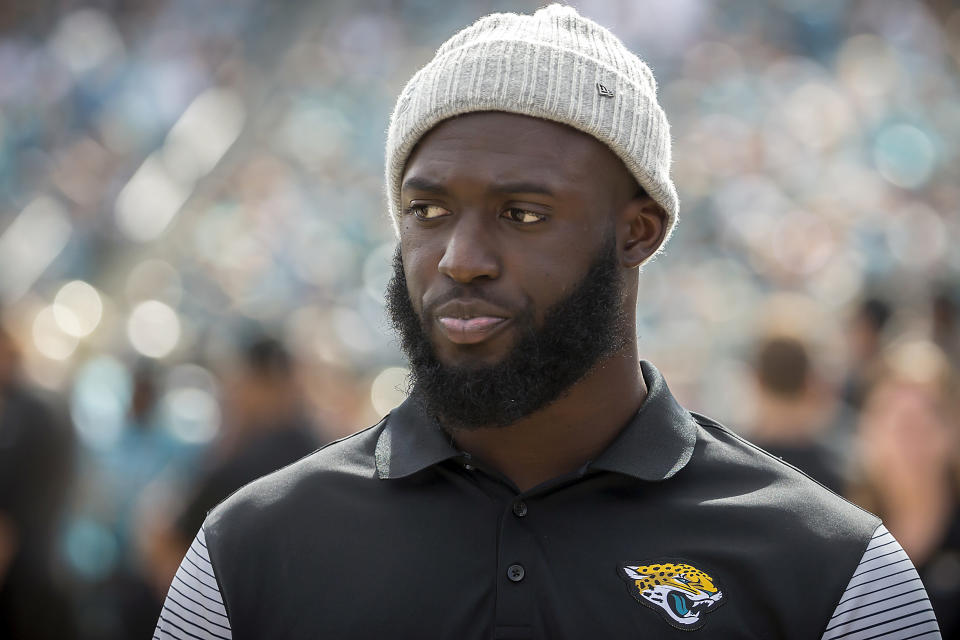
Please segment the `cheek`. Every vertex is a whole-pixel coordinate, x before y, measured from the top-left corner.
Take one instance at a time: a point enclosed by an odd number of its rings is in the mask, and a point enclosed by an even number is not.
[[[535,311],[536,320],[540,322],[551,307],[562,300],[579,284],[589,268],[589,261],[574,252],[539,252],[518,250],[512,253],[513,258],[505,264],[504,273],[514,284]]]
[[[438,274],[437,267],[439,258],[434,257],[422,244],[414,243],[401,243],[401,254],[408,294],[415,310],[419,313],[422,306],[424,293],[428,290],[434,277]]]

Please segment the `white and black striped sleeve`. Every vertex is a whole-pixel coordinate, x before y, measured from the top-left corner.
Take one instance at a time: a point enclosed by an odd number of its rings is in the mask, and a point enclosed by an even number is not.
[[[203,530],[201,529],[188,550],[172,582],[153,636],[154,640],[232,640],[230,623],[214,573],[207,549]]]
[[[821,640],[902,640],[915,639],[932,640],[941,638],[937,621],[918,573],[900,545],[881,524],[875,532],[849,582],[823,635]]]

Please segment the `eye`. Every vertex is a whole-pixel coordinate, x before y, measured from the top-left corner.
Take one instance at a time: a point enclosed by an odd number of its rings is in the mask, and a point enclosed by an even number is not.
[[[516,207],[512,207],[505,210],[502,215],[511,221],[522,224],[532,224],[540,222],[546,219],[546,216],[532,211]]]
[[[426,204],[421,204],[417,205],[411,205],[404,213],[411,214],[422,220],[431,220],[451,215],[450,211],[438,205]]]

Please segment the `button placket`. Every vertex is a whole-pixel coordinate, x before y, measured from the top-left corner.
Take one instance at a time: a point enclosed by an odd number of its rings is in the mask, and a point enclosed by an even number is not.
[[[520,492],[514,492],[509,500],[502,503],[500,521],[500,534],[498,538],[498,570],[496,608],[496,628],[510,634],[509,637],[528,637],[516,634],[523,629],[532,629],[536,618],[537,568],[538,556],[535,540],[535,533],[531,526],[528,503]]]

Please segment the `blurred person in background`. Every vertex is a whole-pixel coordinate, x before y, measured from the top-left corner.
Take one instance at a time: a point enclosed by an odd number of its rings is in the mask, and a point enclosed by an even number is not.
[[[862,407],[865,391],[872,383],[881,365],[881,357],[885,343],[885,331],[892,314],[891,306],[885,301],[876,297],[868,297],[859,303],[847,324],[847,342],[849,349],[848,355],[849,361],[847,374],[842,391],[842,398],[851,408],[858,409]]]
[[[323,444],[318,427],[309,416],[292,356],[279,340],[269,337],[258,337],[249,343],[242,355],[240,370],[232,376],[228,374],[224,404],[224,431],[209,452],[197,482],[174,520],[157,532],[152,544],[154,583],[160,598],[164,595],[179,564],[210,509],[243,485],[306,456]]]
[[[126,413],[117,437],[82,451],[80,477],[81,492],[71,518],[74,552],[71,556],[78,583],[78,627],[84,638],[123,638],[142,637],[149,633],[158,607],[139,542],[142,521],[156,505],[147,500],[148,490],[160,485],[182,485],[188,479],[199,448],[176,437],[167,425],[161,405],[164,369],[152,360],[140,359],[132,369]],[[102,554],[104,544],[113,552]]]
[[[859,476],[849,495],[855,502],[881,516],[917,567],[940,623],[944,638],[960,638],[960,422],[957,372],[937,346],[928,341],[907,341],[892,346],[884,356],[885,371],[868,392],[858,430]]]
[[[808,346],[798,337],[787,335],[769,335],[758,343],[753,360],[756,416],[749,432],[751,440],[769,452],[795,466],[837,493],[842,493],[845,488],[845,463],[840,449],[835,443],[834,432],[842,418],[840,406],[827,384],[818,377]]]
[[[960,368],[960,322],[958,322],[958,312],[957,303],[949,288],[943,287],[932,295],[931,306],[931,334],[933,342],[942,350],[955,369]]]
[[[18,348],[0,322],[0,638],[18,640],[73,638],[74,633],[69,600],[59,566],[56,543],[73,468],[75,443],[71,424],[60,408],[40,397],[20,380],[18,369]]]

